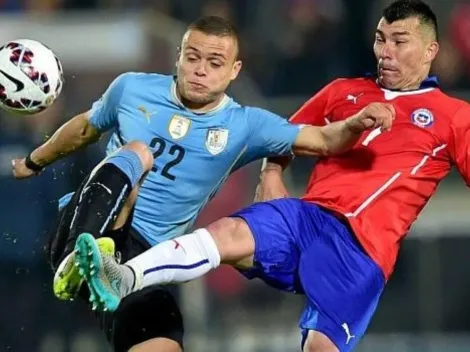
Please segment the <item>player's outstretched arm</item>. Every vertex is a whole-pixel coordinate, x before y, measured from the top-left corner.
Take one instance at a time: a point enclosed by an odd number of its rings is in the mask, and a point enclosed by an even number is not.
[[[13,167],[13,174],[15,178],[20,179],[26,178],[38,174],[41,169],[61,158],[65,157],[72,152],[77,150],[98,140],[102,133],[89,123],[89,114],[86,112],[76,116],[67,122],[58,129],[49,140],[37,148],[30,154],[28,158],[18,159],[12,161]]]
[[[341,153],[347,151],[357,143],[364,131],[377,128],[381,128],[384,132],[390,130],[395,116],[395,110],[391,104],[381,103],[372,103],[356,114],[344,120],[335,122],[322,127],[312,126],[304,126],[295,141],[293,151],[295,155],[302,156],[327,156]]]
[[[117,111],[126,86],[126,82],[134,76],[130,73],[124,73],[117,77],[110,85],[100,99],[95,102],[89,111],[76,116],[60,127],[48,141],[33,151],[27,158],[12,160],[14,178],[21,179],[39,174],[42,168],[67,155],[77,150],[98,140],[102,133],[118,125],[118,116]]]

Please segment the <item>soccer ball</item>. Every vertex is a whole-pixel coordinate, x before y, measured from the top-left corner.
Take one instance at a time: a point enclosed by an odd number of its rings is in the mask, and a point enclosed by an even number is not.
[[[10,112],[26,115],[31,115],[43,111],[54,102],[61,92],[64,80],[62,66],[56,55],[47,47],[38,41],[26,39],[12,40],[0,48],[0,107]]]

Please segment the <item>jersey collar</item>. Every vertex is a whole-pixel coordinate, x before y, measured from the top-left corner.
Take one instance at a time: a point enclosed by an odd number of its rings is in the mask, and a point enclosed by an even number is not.
[[[423,89],[432,88],[436,88],[440,87],[438,77],[435,75],[429,75],[421,84],[419,88],[412,90],[406,91],[409,92],[418,91]],[[383,89],[390,91],[401,92],[401,90],[395,89],[389,89],[384,87],[378,82],[377,75],[374,73],[368,73],[367,72],[366,77],[373,79],[375,79],[376,83]]]
[[[419,88],[413,90],[403,91],[396,89],[389,89],[384,87],[378,82],[377,75],[372,73],[369,73],[365,76],[375,80],[375,82],[384,92],[387,100],[392,100],[400,96],[404,96],[420,94],[426,93],[432,91],[437,88],[439,88],[439,84],[438,77],[434,75],[428,76],[421,84]]]

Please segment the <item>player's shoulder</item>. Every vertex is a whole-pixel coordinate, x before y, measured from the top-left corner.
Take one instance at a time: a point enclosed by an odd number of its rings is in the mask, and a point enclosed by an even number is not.
[[[434,100],[434,104],[444,106],[450,116],[454,116],[459,112],[463,110],[470,110],[470,104],[463,100],[452,96],[446,93],[440,89],[436,90],[436,95]]]
[[[336,91],[349,90],[354,87],[355,88],[374,87],[378,86],[374,82],[370,77],[358,77],[348,78],[342,77],[344,78],[338,78],[334,80],[327,84],[325,88],[334,90]]]
[[[249,106],[239,105],[233,107],[233,112],[234,112],[238,115],[242,115],[246,120],[251,121],[258,119],[268,118],[278,118],[280,117],[276,114],[266,109],[259,107],[253,106]]]

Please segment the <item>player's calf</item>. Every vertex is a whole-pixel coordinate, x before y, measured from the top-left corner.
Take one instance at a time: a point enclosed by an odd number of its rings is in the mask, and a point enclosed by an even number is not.
[[[241,218],[222,218],[207,227],[169,241],[161,242],[125,264],[132,268],[143,288],[155,284],[165,284],[186,282],[200,277],[219,266],[221,262],[241,268],[251,267],[253,263],[253,256],[255,245],[252,233],[247,224]]]
[[[199,229],[192,233],[173,240],[163,242],[155,246],[123,265],[119,265],[114,258],[101,252],[92,236],[88,234],[80,235],[76,245],[77,261],[83,275],[87,280],[91,293],[91,299],[97,308],[113,311],[117,308],[121,299],[134,291],[156,284],[165,284],[186,282],[202,276],[219,266],[221,262],[243,268],[251,267],[253,262],[253,256],[255,245],[252,233],[247,224],[242,219],[236,217],[219,219],[206,229]]]
[[[68,227],[70,229],[66,241],[58,248],[58,242],[53,245],[55,253],[60,253],[60,257],[55,267],[58,267],[54,281],[54,291],[60,299],[70,299],[76,296],[76,291],[80,288],[82,281],[77,269],[69,263],[75,263],[74,249],[76,238],[82,233],[89,233],[98,238],[102,236],[107,229],[114,228],[115,221],[119,218],[120,222],[125,223],[133,205],[125,206],[133,190],[137,189],[140,182],[153,165],[153,158],[152,154],[146,145],[140,142],[130,142],[97,165],[81,186],[78,194],[74,196],[73,216]],[[118,217],[125,211],[125,216]],[[131,197],[134,203],[136,197]],[[113,255],[114,250],[110,251]]]

